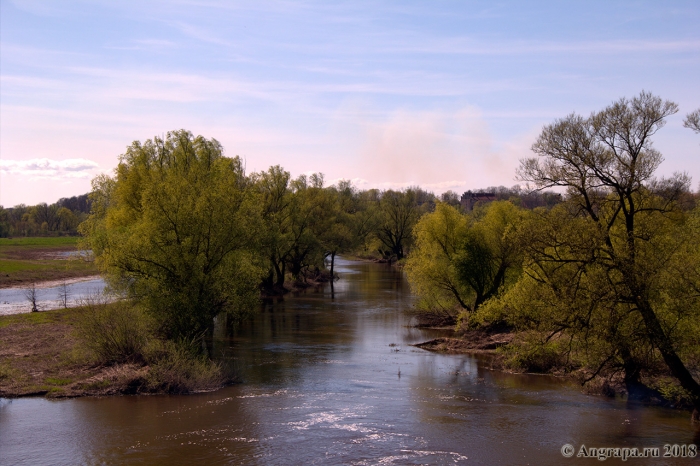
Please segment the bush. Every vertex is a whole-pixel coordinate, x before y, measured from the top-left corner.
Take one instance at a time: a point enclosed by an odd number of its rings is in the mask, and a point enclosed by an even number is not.
[[[128,373],[133,379],[125,382],[125,393],[149,392],[182,394],[217,389],[232,379],[219,363],[211,361],[201,353],[201,340],[185,341],[164,340],[157,336],[153,320],[139,307],[129,302],[104,303],[94,299],[84,305],[85,311],[77,322],[78,336],[81,345],[91,359],[100,364],[115,365],[117,369],[128,367],[132,368]],[[144,370],[133,370],[141,366]]]
[[[96,299],[92,299],[84,303],[85,311],[77,322],[78,337],[84,349],[88,352],[90,357],[100,364],[139,363],[145,362],[144,351],[149,342],[153,337],[153,327],[151,319],[137,307],[127,302],[104,303]]]
[[[154,391],[172,393],[187,393],[217,389],[231,379],[224,374],[220,364],[212,361],[198,353],[194,345],[181,342],[177,343],[169,341],[155,341],[149,346],[146,357],[150,365],[150,369],[146,378],[146,382],[149,390]]]
[[[501,350],[505,356],[505,365],[513,369],[536,373],[546,373],[558,368],[562,368],[567,364],[558,343],[552,340],[544,342],[538,340],[534,335],[527,335],[525,339],[509,344]]]
[[[658,391],[664,399],[671,403],[673,406],[687,408],[692,408],[692,399],[689,393],[681,387],[677,380],[667,377],[661,376],[651,382],[650,387]]]

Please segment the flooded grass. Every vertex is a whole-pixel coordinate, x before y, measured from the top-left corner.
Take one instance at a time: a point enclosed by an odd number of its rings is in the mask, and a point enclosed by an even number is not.
[[[51,280],[67,279],[94,275],[99,273],[93,261],[84,260],[79,257],[71,257],[71,253],[77,252],[78,237],[28,237],[24,238],[0,238],[0,288],[26,285],[36,282]]]

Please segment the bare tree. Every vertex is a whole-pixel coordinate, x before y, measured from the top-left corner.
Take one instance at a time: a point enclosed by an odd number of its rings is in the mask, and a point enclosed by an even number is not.
[[[684,121],[684,127],[691,129],[696,133],[700,133],[700,109],[696,109],[696,110],[692,112],[687,115]]]
[[[66,281],[64,280],[60,286],[59,287],[58,295],[59,301],[59,305],[62,305],[64,309],[67,308],[67,304],[69,299],[70,294],[70,290]]]
[[[35,283],[31,282],[33,283],[25,290],[25,295],[26,299],[30,302],[31,308],[31,312],[38,312],[39,310],[37,306],[37,292],[36,288]]]

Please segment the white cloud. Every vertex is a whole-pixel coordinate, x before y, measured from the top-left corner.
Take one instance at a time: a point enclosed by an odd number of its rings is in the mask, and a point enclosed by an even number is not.
[[[0,174],[27,177],[34,179],[48,178],[53,180],[61,179],[89,178],[93,176],[95,171],[99,169],[99,165],[93,161],[81,158],[61,160],[54,160],[46,158],[38,158],[27,160],[0,160]]]

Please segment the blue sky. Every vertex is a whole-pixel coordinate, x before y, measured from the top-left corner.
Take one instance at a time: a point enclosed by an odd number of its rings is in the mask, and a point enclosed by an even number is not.
[[[279,163],[294,175],[322,171],[330,183],[341,178],[352,179],[359,188],[399,188],[417,184],[436,192],[515,184],[515,170],[521,158],[531,156],[530,148],[543,126],[574,111],[586,115],[622,97],[632,97],[644,89],[679,104],[680,109],[654,139],[665,158],[658,175],[687,171],[696,190],[700,179],[700,136],[681,126],[684,115],[700,106],[700,5],[697,1],[481,2],[462,1],[382,2],[75,1],[0,0],[0,204],[7,207],[22,203],[30,204],[88,192],[91,178],[102,172],[110,173],[128,144],[181,128],[221,141],[228,155],[244,156],[248,171],[258,171]]]

